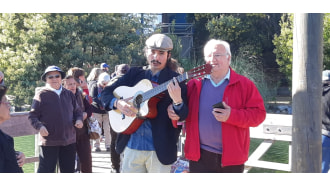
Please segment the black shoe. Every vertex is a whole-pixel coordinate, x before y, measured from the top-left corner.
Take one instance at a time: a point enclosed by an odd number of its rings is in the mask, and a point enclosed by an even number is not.
[[[101,152],[101,150],[98,146],[95,150],[95,152]]]
[[[110,148],[109,147],[105,149],[107,150],[105,151],[110,152]]]

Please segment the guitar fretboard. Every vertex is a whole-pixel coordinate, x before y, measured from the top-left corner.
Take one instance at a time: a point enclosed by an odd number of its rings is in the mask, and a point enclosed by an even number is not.
[[[204,65],[197,67],[186,72],[179,76],[175,77],[177,79],[178,83],[180,83],[190,78],[194,78],[203,76],[211,73],[212,67],[210,64],[204,64]],[[142,102],[146,101],[160,93],[166,90],[169,83],[173,81],[173,79],[171,79],[161,84],[148,91],[144,92],[144,93],[137,96],[134,101],[135,105],[135,106],[139,106]]]
[[[162,85],[159,85],[148,91],[142,94],[143,100],[142,98],[142,102],[143,102],[150,99],[151,98],[160,93],[166,90],[169,83],[170,83],[174,80],[173,79],[166,81],[167,82],[160,84]],[[176,78],[178,82],[179,83],[180,83],[190,78],[189,77],[189,76],[187,72],[186,72],[181,75],[177,76]]]

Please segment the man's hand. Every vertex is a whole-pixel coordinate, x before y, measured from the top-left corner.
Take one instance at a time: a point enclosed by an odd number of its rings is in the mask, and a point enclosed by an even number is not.
[[[229,118],[231,111],[231,107],[229,106],[224,102],[223,101],[224,109],[218,108],[213,108],[213,111],[212,112],[217,121],[223,122],[227,121],[228,117]]]
[[[48,131],[45,126],[42,126],[39,130],[41,136],[48,136],[49,135]]]
[[[173,106],[174,105],[170,104],[167,109],[168,115],[170,119],[175,121],[180,119],[180,118],[175,112],[173,108]]]
[[[123,114],[130,117],[135,117],[137,112],[138,112],[138,109],[137,109],[133,106],[126,102],[125,100],[120,99],[115,102],[115,107]]]
[[[178,82],[176,78],[174,77],[172,82],[168,84],[167,88],[170,96],[173,101],[173,103],[178,104],[178,103],[182,103],[181,92],[181,87],[180,87]]]

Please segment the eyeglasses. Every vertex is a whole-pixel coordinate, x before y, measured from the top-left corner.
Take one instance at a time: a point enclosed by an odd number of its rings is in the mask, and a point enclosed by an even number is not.
[[[51,75],[47,76],[48,79],[59,78],[61,76],[59,75]]]
[[[0,104],[3,103],[7,105],[8,106],[12,105],[11,104],[10,102],[6,101],[0,101]]]
[[[213,57],[212,55],[208,56],[206,56],[206,59],[210,60],[212,57],[218,60],[222,57],[225,56],[229,55],[227,53],[225,54],[213,54]]]

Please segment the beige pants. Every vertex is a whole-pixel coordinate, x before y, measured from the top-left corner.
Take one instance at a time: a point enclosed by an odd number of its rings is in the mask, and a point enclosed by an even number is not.
[[[125,173],[170,173],[171,167],[171,165],[164,165],[159,161],[155,151],[146,151],[131,149],[127,147],[126,147],[124,151],[124,155],[122,163],[122,172]]]
[[[93,113],[93,115],[100,124],[101,128],[103,126],[104,133],[105,139],[105,148],[110,148],[111,137],[110,134],[110,126],[109,115],[107,114],[103,114]],[[94,148],[95,147],[100,147],[100,138],[99,138],[95,140]]]

